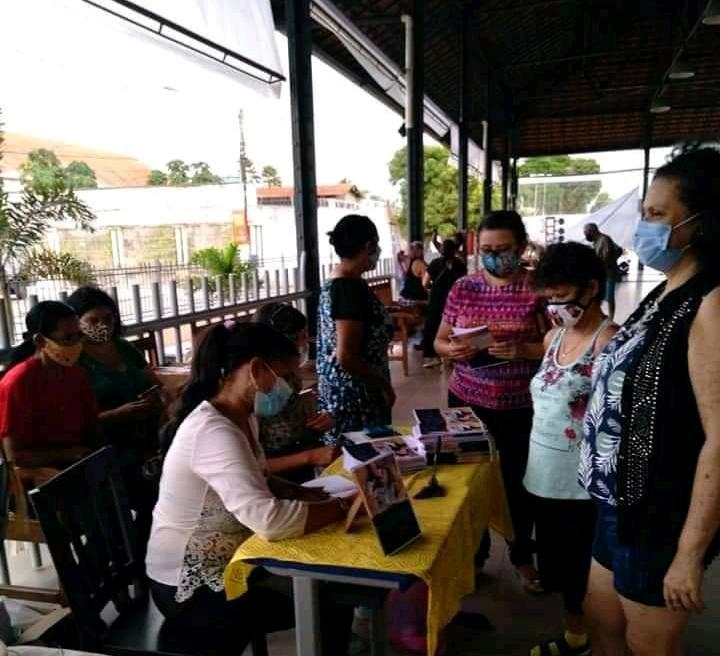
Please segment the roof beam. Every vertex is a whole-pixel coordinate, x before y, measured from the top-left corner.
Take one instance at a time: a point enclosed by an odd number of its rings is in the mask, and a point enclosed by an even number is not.
[[[533,121],[559,119],[568,118],[566,119],[589,120],[613,116],[644,115],[646,110],[643,106],[635,109],[624,108],[588,113],[581,113],[576,110],[570,110],[559,113],[539,114],[524,115],[525,121]],[[673,107],[673,112],[686,112],[717,111],[720,106],[720,102],[709,105],[691,106],[677,106]],[[664,116],[672,116],[670,113]]]
[[[702,19],[712,3],[712,0],[705,0],[701,5],[699,12],[694,21],[688,20],[692,27],[685,33],[681,44],[675,52],[670,63],[663,74],[660,84],[656,86],[655,90],[648,102],[648,109],[656,99],[659,98],[668,83],[669,75],[675,65],[682,56],[689,43],[702,23]],[[688,18],[686,11],[680,18],[684,20]],[[689,1],[686,6],[689,10],[690,2]]]
[[[630,55],[635,56],[641,54],[656,54],[667,50],[667,45],[663,46],[626,49],[617,49],[603,50],[544,59],[537,59],[512,62],[503,65],[502,68],[509,69],[522,67],[545,66],[563,63],[569,63],[582,60],[606,57],[613,57],[625,59]]]

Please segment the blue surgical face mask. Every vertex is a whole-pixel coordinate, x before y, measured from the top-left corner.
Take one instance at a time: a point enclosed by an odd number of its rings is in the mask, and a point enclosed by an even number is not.
[[[278,376],[273,372],[275,376],[275,382],[272,389],[266,393],[258,389],[255,395],[254,406],[254,413],[257,417],[266,418],[276,416],[284,409],[293,393],[292,388],[284,378]]]
[[[498,253],[487,253],[482,256],[483,267],[492,275],[501,278],[506,278],[512,275],[518,267],[520,263],[519,257],[515,251],[511,250]]]
[[[683,255],[685,248],[671,248],[669,244],[674,230],[696,219],[702,212],[697,212],[675,226],[656,222],[651,222],[644,219],[639,222],[634,237],[634,249],[641,263],[645,265],[665,273],[671,270]]]

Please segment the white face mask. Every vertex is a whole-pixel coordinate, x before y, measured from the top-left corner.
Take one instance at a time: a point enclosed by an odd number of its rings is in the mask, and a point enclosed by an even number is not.
[[[566,302],[548,303],[547,308],[548,313],[555,326],[567,328],[575,326],[581,320],[586,309],[575,301]]]

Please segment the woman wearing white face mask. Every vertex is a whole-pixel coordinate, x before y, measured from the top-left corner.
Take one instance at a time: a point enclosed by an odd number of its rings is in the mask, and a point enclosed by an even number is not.
[[[293,392],[284,409],[275,416],[260,419],[260,439],[267,458],[268,468],[271,473],[284,476],[295,482],[302,482],[315,477],[315,467],[326,467],[340,454],[337,448],[325,445],[322,439],[323,434],[332,429],[334,422],[330,414],[317,411],[316,396],[311,389],[303,390],[301,377],[296,372],[285,377]],[[268,303],[257,310],[253,316],[253,322],[269,326],[289,338],[296,346],[300,353],[301,367],[314,364],[309,362],[309,339],[306,317],[289,303]]]
[[[642,263],[666,273],[668,279],[649,294],[615,336],[596,363],[593,392],[587,411],[579,479],[596,502],[598,518],[586,607],[594,648],[605,656],[621,656],[630,651],[636,656],[675,656],[683,652],[682,637],[691,612],[703,610],[702,583],[705,568],[720,551],[720,288],[720,151],[708,147],[684,152],[658,170],[644,201],[644,217],[637,229],[634,246]]]
[[[171,623],[184,630],[218,634],[228,632],[235,640],[239,631],[286,629],[293,619],[289,589],[280,594],[255,580],[246,595],[232,602],[225,599],[223,573],[237,546],[254,533],[272,541],[308,533],[343,518],[348,502],[329,498],[320,491],[307,489],[269,475],[258,435],[257,420],[275,415],[282,410],[293,392],[284,378],[295,372],[300,359],[293,342],[265,325],[228,322],[216,325],[206,333],[193,359],[191,380],[183,391],[173,423],[166,435],[169,440],[161,477],[158,503],[155,508],[147,558],[147,571],[156,605]],[[352,614],[350,609],[328,607],[324,609],[324,654],[345,654]]]
[[[605,288],[605,266],[592,248],[573,242],[551,245],[540,260],[535,273],[534,284],[547,300],[547,311],[555,326],[545,337],[545,357],[530,385],[534,414],[524,485],[534,500],[537,556],[540,575],[545,590],[562,592],[565,606],[565,632],[563,636],[539,645],[531,650],[531,656],[543,656],[547,654],[582,655],[591,653],[582,608],[590,566],[592,542],[595,524],[595,507],[587,493],[578,483],[577,477],[583,421],[591,389],[592,363],[618,329],[602,312],[601,305]]]

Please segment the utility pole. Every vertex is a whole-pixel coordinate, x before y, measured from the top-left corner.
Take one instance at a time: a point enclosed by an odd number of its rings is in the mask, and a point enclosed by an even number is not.
[[[244,116],[242,108],[238,111],[239,131],[240,135],[239,150],[240,154],[239,161],[240,178],[241,178],[243,197],[243,218],[248,231],[248,239],[250,239],[250,235],[248,213],[247,189],[246,151],[244,129]]]

